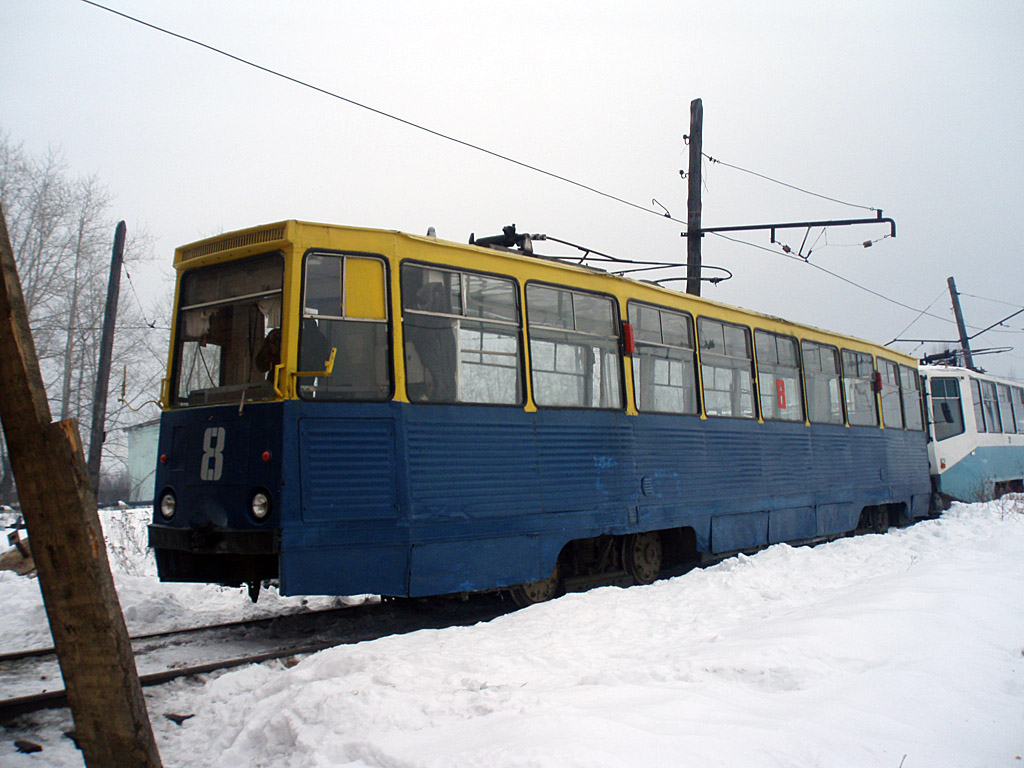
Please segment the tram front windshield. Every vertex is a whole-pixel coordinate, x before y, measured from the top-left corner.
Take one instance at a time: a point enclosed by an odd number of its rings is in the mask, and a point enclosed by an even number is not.
[[[232,263],[197,269],[183,275],[181,282],[171,395],[173,405],[186,406],[268,399],[274,396],[273,382],[274,368],[280,361],[280,331],[282,311],[283,257],[276,253]]]

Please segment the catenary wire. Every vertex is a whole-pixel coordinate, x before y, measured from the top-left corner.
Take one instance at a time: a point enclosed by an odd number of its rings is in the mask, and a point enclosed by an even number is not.
[[[901,336],[919,320],[923,316],[930,310],[935,303],[945,295],[946,291],[942,290],[928,306],[923,310],[903,329],[896,335],[892,341],[888,342],[887,346],[899,340]]]
[[[408,126],[437,137],[577,187],[635,209],[685,225],[686,221],[667,215],[663,212],[625,199],[539,167],[405,119],[241,57],[211,45],[165,28],[92,0],[80,0],[86,4],[172,37],[202,48],[252,68]],[[702,152],[707,160],[831,202],[871,211],[878,211],[873,207],[860,205],[816,193],[739,166],[719,160]],[[825,268],[795,256],[783,254],[804,262],[829,275],[889,302],[913,311],[917,309],[857,283]],[[744,241],[727,237],[720,233],[711,233],[728,240],[775,253],[776,251]]]
[[[813,192],[809,190],[781,181],[760,173],[717,159],[706,154],[702,153],[712,164],[719,164],[749,174],[808,195],[850,207],[876,212],[877,208],[852,203],[828,196]]]
[[[376,114],[440,138],[569,184],[630,207],[684,224],[684,220],[676,219],[652,208],[633,202],[539,167],[433,129],[362,103],[295,77],[283,73],[182,34],[167,29],[91,0],[80,0],[84,3],[170,36],[197,46],[255,69]]]

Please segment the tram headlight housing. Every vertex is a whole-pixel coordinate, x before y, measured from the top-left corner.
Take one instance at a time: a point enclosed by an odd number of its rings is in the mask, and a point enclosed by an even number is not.
[[[162,496],[160,500],[160,513],[165,519],[169,520],[174,516],[176,509],[176,498],[173,491],[167,490]]]
[[[251,512],[254,518],[258,521],[262,521],[266,519],[270,513],[271,509],[271,503],[269,495],[263,491],[258,491],[254,493],[251,502]]]

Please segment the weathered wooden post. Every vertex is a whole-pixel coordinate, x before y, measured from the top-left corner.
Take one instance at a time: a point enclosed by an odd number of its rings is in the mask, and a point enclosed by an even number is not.
[[[38,572],[39,582],[76,727],[78,741],[88,768],[155,768],[161,765],[111,572],[76,421],[52,422],[3,213],[0,207],[0,398],[0,413],[18,493]]]

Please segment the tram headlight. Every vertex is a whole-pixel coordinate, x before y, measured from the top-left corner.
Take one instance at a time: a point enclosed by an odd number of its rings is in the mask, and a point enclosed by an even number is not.
[[[176,497],[172,491],[167,491],[162,495],[160,502],[160,512],[165,519],[171,519],[175,513],[176,509]]]
[[[256,520],[261,521],[265,519],[269,514],[271,509],[271,503],[268,495],[262,491],[258,491],[252,496],[251,509],[253,515]]]

